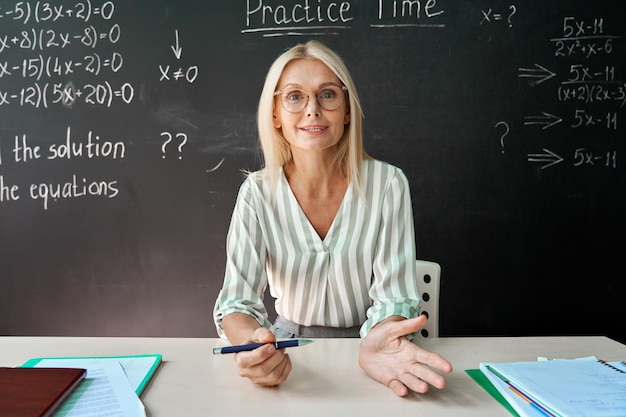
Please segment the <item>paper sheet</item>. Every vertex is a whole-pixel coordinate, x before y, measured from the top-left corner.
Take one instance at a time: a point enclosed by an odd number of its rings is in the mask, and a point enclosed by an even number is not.
[[[484,363],[479,366],[481,371],[498,391],[507,401],[512,408],[522,417],[545,417],[545,414],[515,393],[510,388],[506,383],[492,374],[487,368]]]
[[[97,362],[86,360],[66,360],[60,361],[52,359],[43,359],[35,367],[67,367],[87,369],[87,375],[85,379],[56,412],[54,417],[146,417],[145,409],[130,383],[120,363],[116,361]]]
[[[161,361],[161,354],[149,354],[147,355],[114,356],[74,357],[36,358],[31,359],[21,366],[31,367],[35,367],[41,360],[45,360],[58,362],[58,366],[62,366],[63,361],[73,361],[80,360],[87,364],[86,368],[92,365],[96,366],[100,363],[107,362],[119,363],[122,367],[131,385],[139,396],[157,367]]]
[[[484,365],[492,367],[520,391],[533,398],[535,402],[551,410],[553,414],[567,416],[596,417],[607,416],[626,416],[626,374],[622,371],[624,364],[617,362],[604,363],[593,357],[572,360],[561,360],[530,362],[489,363],[480,365],[482,370]]]

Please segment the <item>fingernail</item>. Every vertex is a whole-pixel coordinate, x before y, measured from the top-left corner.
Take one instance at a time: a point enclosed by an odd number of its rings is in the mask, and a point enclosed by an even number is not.
[[[274,353],[276,351],[276,347],[272,344],[269,344],[267,350],[268,353]]]

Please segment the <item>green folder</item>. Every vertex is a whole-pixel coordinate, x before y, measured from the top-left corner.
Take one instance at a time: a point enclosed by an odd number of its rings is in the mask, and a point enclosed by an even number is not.
[[[478,369],[468,369],[464,371],[477,383],[484,389],[497,401],[511,413],[514,417],[520,417],[518,413],[514,410],[506,400],[491,383],[483,373]]]
[[[33,358],[24,363],[21,367],[34,367],[43,360],[52,360],[61,363],[65,360],[92,360],[96,362],[101,361],[118,361],[122,366],[127,376],[137,395],[141,394],[163,359],[161,354],[143,354],[141,355],[111,356],[96,356],[74,357],[51,357]]]

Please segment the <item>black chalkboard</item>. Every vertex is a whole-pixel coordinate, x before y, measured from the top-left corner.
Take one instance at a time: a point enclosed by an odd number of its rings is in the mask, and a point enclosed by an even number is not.
[[[403,169],[411,182],[419,258],[437,261],[442,265],[441,335],[488,335],[603,334],[625,341],[622,307],[626,290],[620,261],[626,236],[626,111],[626,21],[619,1],[529,0],[522,2],[419,0],[290,0],[208,1],[141,0],[0,1],[0,9],[0,334],[19,335],[215,336],[210,312],[223,277],[225,236],[242,172],[261,167],[255,124],[256,105],[266,71],[274,58],[289,46],[316,37],[343,55],[356,81],[363,104],[366,151]]]

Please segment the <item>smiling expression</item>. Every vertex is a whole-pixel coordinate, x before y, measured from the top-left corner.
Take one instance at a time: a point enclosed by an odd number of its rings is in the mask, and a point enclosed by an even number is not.
[[[320,106],[316,94],[326,86],[330,85],[341,86],[341,82],[335,74],[321,61],[312,59],[299,59],[290,62],[284,69],[277,87],[278,91],[295,88],[309,93],[308,103],[302,111],[295,113],[288,112],[282,105],[280,95],[275,98],[274,113],[274,126],[282,131],[283,135],[290,145],[292,152],[306,151],[329,152],[336,153],[338,144],[344,133],[345,126],[350,120],[347,97],[341,106],[334,110],[326,110]]]

